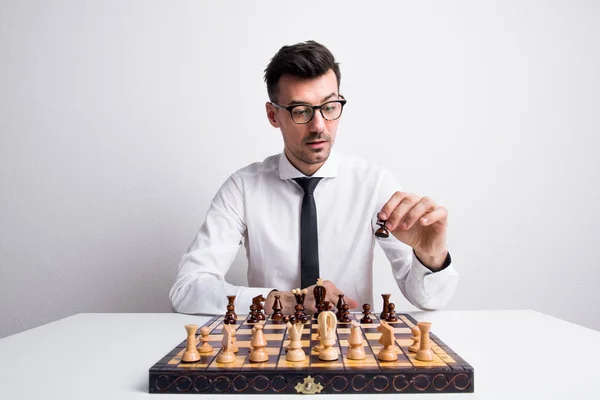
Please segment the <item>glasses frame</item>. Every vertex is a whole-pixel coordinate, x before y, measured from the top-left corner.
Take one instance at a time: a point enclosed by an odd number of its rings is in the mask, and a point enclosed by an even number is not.
[[[339,96],[343,98],[339,100],[331,100],[324,103],[320,105],[313,106],[306,104],[297,104],[289,106],[284,106],[274,102],[270,102],[274,107],[287,110],[290,114],[292,121],[297,124],[307,124],[311,122],[316,114],[316,110],[318,110],[325,121],[333,121],[339,119],[343,113],[343,109],[347,101],[341,95]],[[293,109],[299,106],[309,107],[313,109],[313,115],[308,121],[304,122],[295,122],[292,112]],[[337,118],[333,119],[329,119],[325,117],[321,108],[331,103],[341,103],[341,110],[340,114]]]

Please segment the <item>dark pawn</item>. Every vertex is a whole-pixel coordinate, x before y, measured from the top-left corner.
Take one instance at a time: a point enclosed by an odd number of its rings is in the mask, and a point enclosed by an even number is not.
[[[247,320],[248,323],[256,323],[259,321],[257,317],[257,307],[255,304],[251,304],[250,307],[250,314]]]
[[[279,295],[274,295],[275,298],[273,306],[273,314],[271,315],[271,319],[275,321],[280,321],[282,320],[284,316],[281,311],[282,307]]]
[[[327,301],[323,301],[322,306],[322,311],[331,311],[333,308],[333,304],[331,302]]]
[[[306,314],[302,314],[298,319],[298,321],[302,323],[306,323],[308,322],[308,318]]]
[[[336,316],[339,322],[341,320],[342,316],[343,309],[343,305],[346,304],[344,298],[344,294],[338,294],[338,301],[336,307],[337,309]]]
[[[388,306],[388,315],[386,319],[386,322],[397,322],[398,320],[396,316],[395,308],[395,304],[393,303],[389,303]]]
[[[224,324],[228,325],[232,325],[236,324],[236,320],[233,315],[234,314],[229,311],[225,314],[224,323]]]
[[[349,316],[349,305],[347,304],[343,304],[342,307],[341,318],[340,316],[339,322],[346,323],[352,322]]]
[[[368,304],[363,304],[363,318],[361,318],[360,323],[368,324],[373,322],[371,318],[369,317],[371,306]]]
[[[382,311],[380,315],[380,320],[384,320],[387,318],[388,314],[388,309],[389,299],[391,295],[392,294],[381,294],[381,295],[383,299],[383,304]]]
[[[379,227],[375,232],[375,236],[379,238],[388,238],[389,236],[389,232],[385,227],[385,223],[387,222],[380,219],[379,218],[378,216],[378,220],[377,225],[379,225]]]
[[[304,308],[302,304],[296,304],[295,307],[295,311],[294,315],[299,319],[302,317],[306,318],[307,317],[304,311]]]
[[[237,315],[235,312],[234,307],[234,303],[236,296],[234,295],[230,296],[227,296],[228,302],[227,310],[232,312],[233,316],[233,318],[237,320]],[[230,308],[231,306],[231,310]]]

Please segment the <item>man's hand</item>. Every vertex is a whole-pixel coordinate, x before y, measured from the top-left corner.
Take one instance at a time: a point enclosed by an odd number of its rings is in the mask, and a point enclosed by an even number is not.
[[[386,221],[386,228],[400,241],[412,247],[420,261],[430,269],[436,270],[442,267],[448,253],[446,241],[448,211],[443,207],[438,205],[428,197],[420,197],[414,194],[397,191],[389,200],[378,214],[379,219]]]
[[[272,314],[273,310],[272,307],[275,299],[274,295],[279,295],[282,306],[282,314],[287,315],[294,313],[294,307],[296,304],[295,296],[290,292],[271,291],[267,297],[265,303],[264,311],[268,315]],[[324,281],[323,284],[326,290],[326,297],[323,301],[328,301],[335,307],[338,300],[338,294],[343,294],[344,292],[339,289],[330,281]],[[313,291],[316,285],[313,285],[307,288],[308,293],[306,295],[304,303],[304,310],[306,314],[314,314],[316,311],[314,293]],[[349,305],[350,309],[356,309],[359,305],[356,301],[346,296],[344,296],[345,303]]]

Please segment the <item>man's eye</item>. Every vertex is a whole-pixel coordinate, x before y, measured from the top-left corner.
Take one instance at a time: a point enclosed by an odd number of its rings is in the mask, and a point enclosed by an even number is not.
[[[308,110],[303,108],[304,109],[294,109],[293,111],[294,115],[301,116],[303,116],[307,114],[308,112]]]

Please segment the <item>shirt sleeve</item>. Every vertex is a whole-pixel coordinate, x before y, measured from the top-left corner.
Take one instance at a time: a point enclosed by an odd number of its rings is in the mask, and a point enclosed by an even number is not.
[[[436,272],[431,271],[419,261],[409,246],[401,242],[391,235],[387,238],[375,238],[391,264],[393,275],[401,291],[410,303],[422,310],[430,311],[444,307],[453,296],[460,276],[451,263],[445,268]],[[401,187],[388,171],[383,171],[378,192],[379,197],[376,201],[376,210],[373,216],[372,227],[374,231],[379,228],[377,224],[377,214],[396,191],[401,190]]]
[[[199,230],[187,253],[183,256],[178,268],[177,278],[170,292],[170,298],[173,310],[177,312],[189,314],[218,314],[226,312],[227,302],[227,295],[236,295],[235,306],[236,310],[247,310],[254,297],[260,294],[268,293],[273,288],[254,288],[232,285],[225,281],[225,275],[233,262],[241,245],[246,229],[242,188],[240,180],[233,174],[222,186],[212,201],[208,210],[205,222]]]

